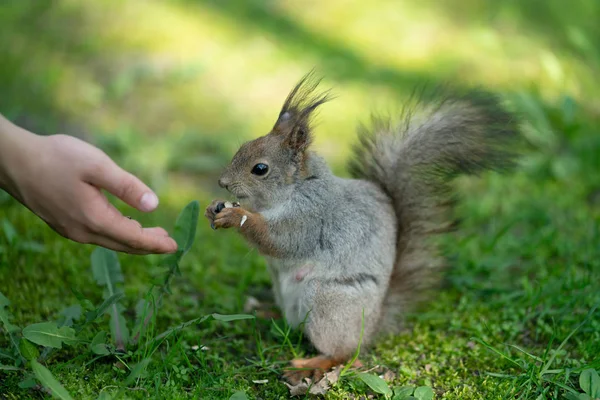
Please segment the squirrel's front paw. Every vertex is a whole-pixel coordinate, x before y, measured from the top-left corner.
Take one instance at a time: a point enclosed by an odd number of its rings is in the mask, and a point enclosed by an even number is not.
[[[204,216],[212,222],[214,221],[216,215],[220,210],[221,206],[219,205],[224,204],[225,200],[213,200],[211,203],[205,210]]]
[[[211,222],[211,226],[214,230],[215,228],[214,222],[217,215],[223,210],[227,208],[235,207],[239,207],[239,203],[231,203],[227,201],[223,200],[213,200],[209,206],[205,210],[204,216]]]
[[[224,208],[219,212],[216,215],[213,221],[213,225],[215,229],[224,228],[238,227],[242,227],[248,218],[250,213],[240,207],[233,207],[231,208]]]

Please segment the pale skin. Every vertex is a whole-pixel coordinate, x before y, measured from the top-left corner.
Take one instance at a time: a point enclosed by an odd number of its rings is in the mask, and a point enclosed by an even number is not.
[[[79,243],[92,244],[121,252],[133,254],[157,254],[172,253],[177,250],[177,244],[162,227],[143,228],[140,223],[121,214],[108,200],[101,190],[109,192],[129,205],[143,212],[151,212],[158,207],[158,198],[152,190],[135,176],[119,167],[111,158],[99,149],[75,137],[64,135],[41,136],[18,127],[0,115],[0,187],[6,191],[45,222],[55,231],[64,237]]]

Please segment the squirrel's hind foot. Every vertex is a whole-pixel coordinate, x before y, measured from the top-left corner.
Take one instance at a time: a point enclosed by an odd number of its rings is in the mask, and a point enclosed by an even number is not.
[[[306,378],[310,378],[313,382],[317,382],[321,380],[326,372],[332,368],[341,365],[346,361],[323,355],[318,355],[320,356],[304,359],[300,358],[294,359],[290,362],[293,369],[286,371],[283,376],[287,382],[293,385],[298,385]],[[354,367],[361,367],[362,363],[357,359],[353,364]]]

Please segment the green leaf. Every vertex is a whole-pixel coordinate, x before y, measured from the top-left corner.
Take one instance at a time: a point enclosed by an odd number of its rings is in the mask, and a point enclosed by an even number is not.
[[[7,299],[6,296],[3,295],[1,291],[0,294],[0,308],[2,308],[10,306],[10,300]]]
[[[184,255],[189,251],[194,241],[198,222],[199,210],[199,205],[198,201],[191,201],[180,213],[176,221],[173,237],[178,245],[177,251],[173,254],[168,254],[161,263],[169,269],[162,280],[162,283],[157,283],[161,290],[161,294],[157,302],[159,309],[162,303],[163,294],[171,294],[170,283],[173,277],[181,274],[179,264]]]
[[[39,357],[40,353],[36,346],[26,339],[22,339],[19,344],[19,348],[20,352],[27,360],[31,360],[36,359]]]
[[[45,367],[36,361],[32,359],[31,364],[36,377],[44,387],[50,391],[53,397],[60,399],[66,400],[73,399],[63,386],[57,381],[49,370]]]
[[[90,348],[93,353],[100,355],[107,355],[111,353],[106,344],[106,331],[99,331],[95,336],[90,344]]]
[[[229,399],[230,400],[248,400],[248,398],[244,391],[235,391]]]
[[[81,318],[82,310],[81,305],[76,304],[62,310],[60,314],[61,316],[57,324],[59,327],[64,326],[72,327],[73,322]]]
[[[29,389],[35,387],[37,384],[36,380],[32,378],[29,377],[25,379],[18,383],[18,386],[23,389]]]
[[[566,400],[580,400],[579,395],[574,393],[568,392],[565,395]]]
[[[23,336],[27,339],[36,344],[48,347],[61,348],[63,343],[68,344],[72,344],[76,342],[75,332],[72,328],[64,326],[60,328],[57,327],[56,323],[52,322],[46,322],[42,323],[37,323],[29,325],[23,329]]]
[[[411,386],[401,386],[403,387],[398,387],[393,389],[394,395],[393,400],[403,400],[408,398],[411,397],[415,389],[415,387]]]
[[[74,288],[71,288],[71,291],[75,296],[78,300],[83,310],[90,311],[95,309],[95,308],[91,301],[85,298],[83,294],[78,290]]]
[[[149,307],[151,303],[145,299],[140,299],[136,305],[135,309],[136,317],[136,323],[144,322],[143,321],[143,319],[149,315]]]
[[[596,398],[600,398],[600,377],[598,373],[594,370],[592,374],[592,377],[591,392],[590,396]]]
[[[4,219],[3,221],[2,219],[3,230],[8,243],[12,245],[17,238],[18,236],[16,231],[14,227],[8,220]]]
[[[214,313],[211,315],[215,320],[227,322],[238,320],[250,319],[254,319],[255,317],[256,316],[245,314],[239,314],[225,315]]]
[[[581,389],[591,397],[594,398],[600,397],[600,377],[595,370],[590,368],[582,371],[579,378],[579,382]]]
[[[0,327],[4,326],[5,331],[8,333],[8,337],[12,346],[20,361],[24,361],[20,353],[19,344],[20,338],[17,333],[21,330],[19,327],[11,323],[10,320],[12,317],[7,307],[10,305],[10,301],[0,292]]]
[[[94,251],[91,256],[92,269],[94,278],[99,285],[106,286],[109,293],[108,296],[109,297],[118,292],[117,284],[124,281],[119,261],[116,252],[98,246]]]
[[[381,378],[375,375],[364,373],[358,373],[357,376],[373,390],[377,393],[385,395],[391,395],[392,391],[389,387],[387,383]]]
[[[86,313],[86,322],[90,322],[96,319],[100,316],[104,314],[108,308],[117,303],[120,299],[124,297],[124,293],[118,293],[108,298],[97,308],[93,310]]]
[[[133,368],[124,383],[126,387],[127,386],[131,385],[144,371],[147,366],[150,362],[152,360],[148,359],[144,359]]]
[[[178,261],[189,251],[194,241],[197,227],[200,208],[198,201],[194,200],[185,207],[179,215],[176,221],[173,236],[178,245],[177,260]]]
[[[105,391],[102,391],[97,399],[98,400],[112,400],[113,397],[112,396],[109,392]]]
[[[434,394],[433,389],[427,386],[420,386],[415,389],[414,393],[414,397],[418,399],[419,400],[431,400],[434,398]]]
[[[11,324],[9,320],[11,316],[8,310],[4,309],[10,306],[10,302],[0,291],[0,322],[4,325],[5,330],[9,333],[20,330],[16,325]]]
[[[91,260],[93,275],[98,284],[106,287],[105,297],[110,298],[116,294],[123,292],[117,285],[124,281],[119,261],[116,252],[102,247],[97,247],[92,254]],[[118,304],[114,303],[110,307],[109,311],[110,315],[110,322],[112,338],[118,350],[124,350],[129,338],[129,333],[125,319],[120,312]]]

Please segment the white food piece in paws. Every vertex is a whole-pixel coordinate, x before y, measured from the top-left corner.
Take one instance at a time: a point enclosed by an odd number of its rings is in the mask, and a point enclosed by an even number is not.
[[[224,202],[224,207],[227,208],[232,208],[233,206],[233,204],[231,202],[227,201]]]
[[[246,221],[247,220],[247,216],[245,215],[243,215],[243,216],[240,223],[240,227],[242,227]]]

